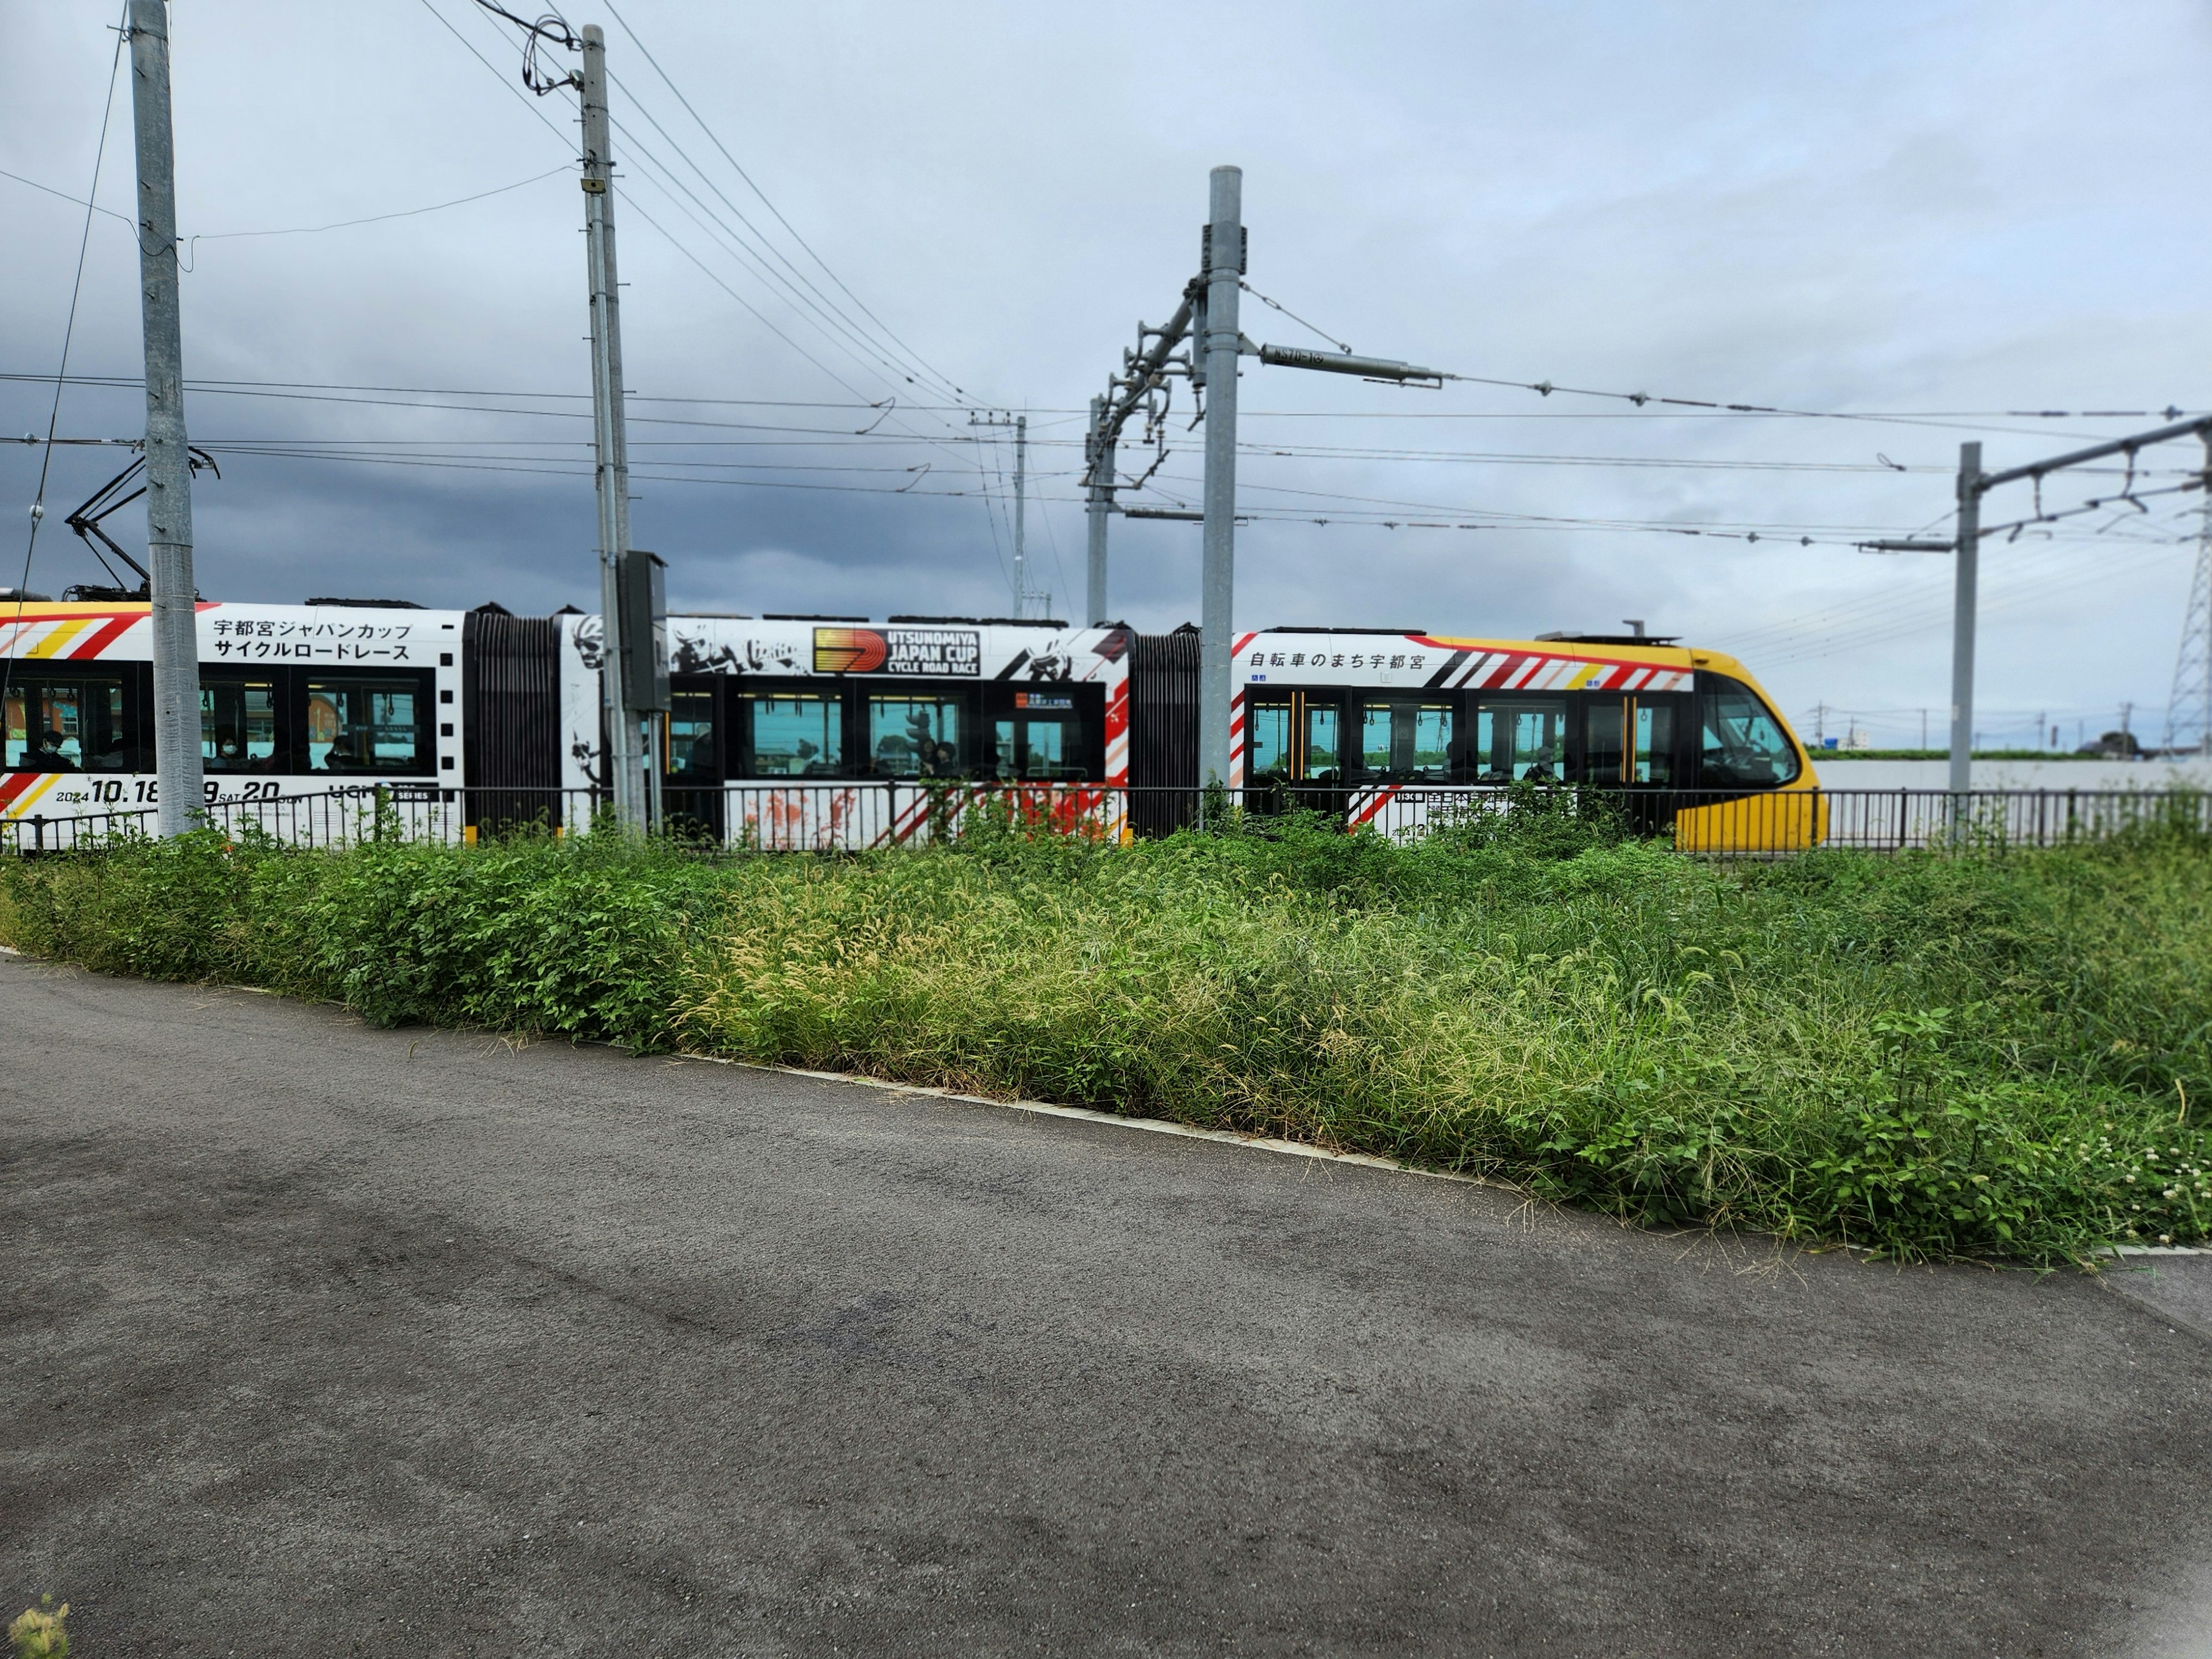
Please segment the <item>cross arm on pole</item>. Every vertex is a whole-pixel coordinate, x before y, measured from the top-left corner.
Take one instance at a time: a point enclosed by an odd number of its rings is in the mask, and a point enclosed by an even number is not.
[[[2188,435],[2212,434],[2212,416],[2201,416],[2001,471],[1982,474],[1976,487],[1982,494],[1999,485],[2043,476],[2114,454],[2132,453],[2140,449]]]

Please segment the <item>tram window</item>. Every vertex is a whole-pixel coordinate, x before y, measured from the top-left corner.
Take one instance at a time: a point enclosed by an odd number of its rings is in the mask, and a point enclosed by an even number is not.
[[[1255,779],[1286,779],[1290,775],[1290,699],[1245,702],[1245,775]]]
[[[1778,720],[1756,696],[1741,683],[1717,675],[1700,675],[1698,696],[1700,732],[1700,783],[1706,786],[1761,787],[1785,784],[1798,775],[1799,762],[1793,744]]]
[[[19,672],[7,689],[4,720],[5,769],[40,772],[120,771],[140,769],[142,757],[125,745],[123,679],[110,676],[24,677]]]
[[[1440,781],[1449,777],[1455,711],[1449,705],[1370,702],[1362,708],[1361,760],[1366,772]]]
[[[1668,784],[1675,781],[1675,709],[1671,703],[1647,704],[1640,701],[1635,706],[1635,751],[1633,781],[1646,784]]]
[[[1248,775],[1255,779],[1269,776],[1291,777],[1291,707],[1286,700],[1251,701],[1248,704]]]
[[[277,693],[273,678],[245,679],[203,678],[200,693],[202,765],[205,770],[221,772],[266,771],[276,769]]]
[[[1333,705],[1308,704],[1305,709],[1305,736],[1303,776],[1310,780],[1335,781],[1340,775],[1340,710]]]
[[[1073,714],[1041,715],[1029,714],[999,720],[994,723],[993,771],[999,779],[1048,781],[1079,778],[1084,775],[1080,762],[1080,728]]]
[[[710,690],[673,690],[666,723],[665,773],[669,777],[681,781],[712,782],[719,780],[715,739],[714,694]]]
[[[761,776],[836,776],[841,772],[842,761],[843,702],[836,694],[748,692],[744,694],[750,732],[750,774]]]
[[[1623,746],[1625,702],[1618,697],[1593,699],[1585,705],[1583,780],[1595,785],[1617,785],[1623,781]]]
[[[1334,693],[1294,692],[1247,702],[1247,777],[1255,782],[1266,778],[1334,782],[1341,776],[1342,757],[1342,715]]]
[[[308,769],[313,772],[416,772],[430,770],[425,761],[422,714],[425,700],[421,684],[413,679],[331,677],[309,679],[307,695]]]
[[[1563,699],[1481,703],[1478,708],[1472,761],[1477,781],[1495,783],[1521,781],[1558,781],[1564,776],[1566,708]]]
[[[868,698],[868,733],[872,769],[880,775],[951,777],[963,775],[961,703],[957,698],[907,694],[872,694]]]

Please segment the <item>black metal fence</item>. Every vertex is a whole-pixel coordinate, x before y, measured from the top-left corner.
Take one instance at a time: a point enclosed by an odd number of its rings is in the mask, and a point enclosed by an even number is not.
[[[1058,836],[1112,842],[1236,823],[1262,829],[1297,811],[1407,841],[1441,833],[1494,830],[1522,814],[1599,823],[1614,833],[1664,838],[1686,854],[1766,858],[1824,846],[1873,851],[2060,846],[2157,828],[2212,836],[2212,792],[2191,790],[1796,790],[1755,793],[1581,787],[1273,784],[1237,790],[1121,787],[1085,782],[1018,784],[857,780],[743,783],[665,791],[664,832],[702,853],[860,850],[995,834]],[[302,848],[343,848],[381,840],[460,843],[521,835],[567,836],[586,832],[609,805],[604,790],[364,785],[292,796],[214,800],[205,809],[207,824],[230,837]],[[0,819],[0,853],[40,854],[154,830],[153,807]]]

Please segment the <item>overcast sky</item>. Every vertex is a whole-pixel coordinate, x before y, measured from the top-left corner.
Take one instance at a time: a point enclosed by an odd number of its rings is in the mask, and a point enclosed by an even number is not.
[[[569,20],[608,27],[623,179],[617,197],[639,544],[665,555],[678,607],[742,611],[1006,612],[1012,446],[963,405],[1030,411],[1032,582],[1081,614],[1080,410],[1195,267],[1210,166],[1243,166],[1252,286],[1358,350],[1500,380],[1928,420],[1674,417],[1620,402],[1473,384],[1406,390],[1246,363],[1243,431],[1243,465],[1237,623],[1359,624],[1504,635],[1649,623],[1744,656],[1804,726],[1816,702],[1869,713],[1877,737],[1912,740],[1948,701],[1949,559],[1854,551],[1869,533],[1943,532],[1962,438],[1998,467],[2158,422],[2079,411],[2212,408],[2203,155],[2212,147],[2212,9],[2176,0],[1910,4],[842,5],[767,7],[617,0],[636,39],[581,0]],[[370,0],[360,6],[176,0],[173,28],[185,366],[192,380],[295,383],[296,396],[192,395],[191,438],[229,454],[196,492],[198,583],[210,597],[273,601],[339,592],[535,611],[596,603],[574,95],[523,94],[518,32],[464,0]],[[1987,733],[2025,739],[2038,714],[2094,736],[2131,700],[2140,730],[2162,718],[2191,576],[2197,495],[2172,495],[1986,550],[1980,695]],[[11,49],[0,58],[0,167],[73,198],[92,185],[118,5],[7,0]],[[58,362],[84,211],[0,177],[9,225],[0,371],[50,378]],[[94,216],[70,367],[76,374],[133,375],[140,348],[134,248],[125,223]],[[1112,608],[1143,627],[1195,617],[1197,527],[1115,524]],[[101,578],[58,520],[129,457],[82,447],[56,451],[32,588]],[[63,436],[131,437],[143,428],[137,389],[70,386],[59,410]],[[0,447],[6,583],[19,570],[40,451]],[[127,216],[133,179],[127,58],[95,199]],[[1199,441],[1182,387],[1153,499],[1195,499]],[[46,432],[52,384],[0,383],[7,433]],[[1281,344],[1322,340],[1248,295],[1244,331]],[[2171,487],[2203,454],[2179,444],[2147,460],[2144,489]],[[422,208],[551,174],[476,202],[342,228],[253,236]],[[2045,507],[2118,491],[2113,474],[2051,487]],[[2018,489],[1991,499],[1992,521],[2033,510]],[[1758,530],[1758,543],[1635,526]],[[134,507],[110,523],[135,551],[144,527]],[[712,131],[691,122],[641,41]]]

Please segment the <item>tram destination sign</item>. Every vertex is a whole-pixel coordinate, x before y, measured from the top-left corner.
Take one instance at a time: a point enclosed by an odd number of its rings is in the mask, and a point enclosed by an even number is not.
[[[813,631],[813,666],[816,672],[949,677],[979,677],[981,671],[981,634],[975,629],[945,628],[895,628],[876,629],[817,627]]]

